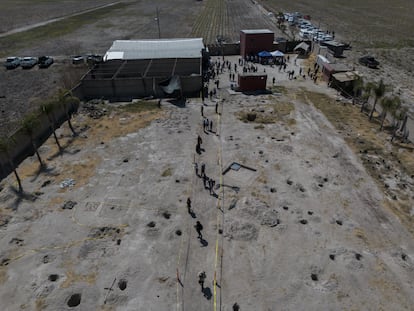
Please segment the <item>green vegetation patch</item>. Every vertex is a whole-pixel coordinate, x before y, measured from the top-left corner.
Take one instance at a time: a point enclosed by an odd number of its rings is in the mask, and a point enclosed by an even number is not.
[[[133,113],[137,113],[159,109],[158,106],[158,101],[152,100],[142,100],[144,101],[140,101],[131,103],[124,105],[118,107],[118,109],[123,111]]]

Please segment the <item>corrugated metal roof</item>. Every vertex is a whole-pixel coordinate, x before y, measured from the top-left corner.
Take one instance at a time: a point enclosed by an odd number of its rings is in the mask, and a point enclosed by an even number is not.
[[[189,39],[165,39],[143,40],[116,40],[104,56],[104,60],[119,59],[124,59],[128,60],[135,59],[149,59],[172,58],[200,58],[202,55],[202,50],[204,46],[202,38],[191,38]]]
[[[250,29],[246,30],[241,30],[241,32],[248,34],[258,34],[269,33],[273,34],[273,32],[271,30],[267,29]]]

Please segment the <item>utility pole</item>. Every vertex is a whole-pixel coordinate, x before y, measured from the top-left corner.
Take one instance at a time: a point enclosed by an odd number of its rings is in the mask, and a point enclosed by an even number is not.
[[[160,26],[159,15],[159,11],[157,6],[156,8],[156,16],[155,20],[157,21],[158,31],[159,40],[161,37]]]

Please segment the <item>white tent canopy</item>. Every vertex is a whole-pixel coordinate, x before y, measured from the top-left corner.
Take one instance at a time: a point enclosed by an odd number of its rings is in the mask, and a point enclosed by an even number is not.
[[[283,57],[284,55],[285,54],[278,50],[271,52],[271,55],[274,57]]]

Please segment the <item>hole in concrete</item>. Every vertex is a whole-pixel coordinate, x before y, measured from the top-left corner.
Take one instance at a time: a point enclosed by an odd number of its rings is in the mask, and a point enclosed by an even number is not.
[[[127,158],[126,158],[122,160],[124,161],[122,162],[126,163],[130,160]]]
[[[356,252],[355,257],[358,261],[361,260],[362,256],[361,254],[357,253]]]
[[[170,219],[171,215],[170,213],[166,211],[165,213],[164,211],[162,215],[164,216],[164,218],[169,219]]]
[[[49,262],[49,256],[47,255],[46,254],[43,258],[43,263],[45,264]]]
[[[309,222],[305,219],[301,219],[303,220],[300,220],[300,223],[305,225],[306,224]]]
[[[59,276],[60,275],[55,274],[50,274],[52,275],[49,275],[48,279],[50,280],[48,281],[54,282],[58,280]]]
[[[77,293],[75,294],[73,294],[69,299],[67,303],[68,306],[71,307],[75,307],[79,305],[81,301],[81,294]]]
[[[317,274],[312,273],[311,275],[311,279],[314,281],[318,281],[318,277]]]
[[[343,225],[343,222],[340,220],[336,220],[336,223],[341,226]]]
[[[284,210],[288,210],[290,208],[288,206],[284,206],[282,207]]]
[[[318,184],[319,187],[323,187],[323,184]]]
[[[182,231],[180,230],[176,230],[175,233],[176,235],[181,236],[182,235]]]
[[[124,290],[127,288],[127,280],[123,279],[121,279],[120,281],[119,279],[118,285],[119,289],[123,291]]]
[[[286,181],[288,185],[292,185],[293,183],[294,182],[288,179],[287,181]]]
[[[403,253],[401,256],[401,259],[404,261],[408,260],[407,259],[407,255]]]
[[[146,225],[151,228],[155,227],[156,225],[157,224],[153,221],[150,222]]]
[[[271,188],[270,191],[271,193],[275,193],[276,191],[276,189],[275,188]]]
[[[121,243],[121,239],[118,239],[117,241],[117,245],[120,245]]]
[[[220,229],[218,230],[219,234],[222,234],[224,232],[222,231],[224,230]]]
[[[180,180],[178,179],[175,180],[176,183],[180,183]]]
[[[313,215],[313,211],[308,211],[308,215]]]
[[[305,192],[306,191],[304,187],[301,186],[299,189],[301,192]]]
[[[0,264],[0,266],[6,266],[10,263],[10,259],[9,258],[6,258],[2,259],[2,260]]]
[[[334,254],[330,254],[329,257],[331,260],[335,260],[335,255]]]

